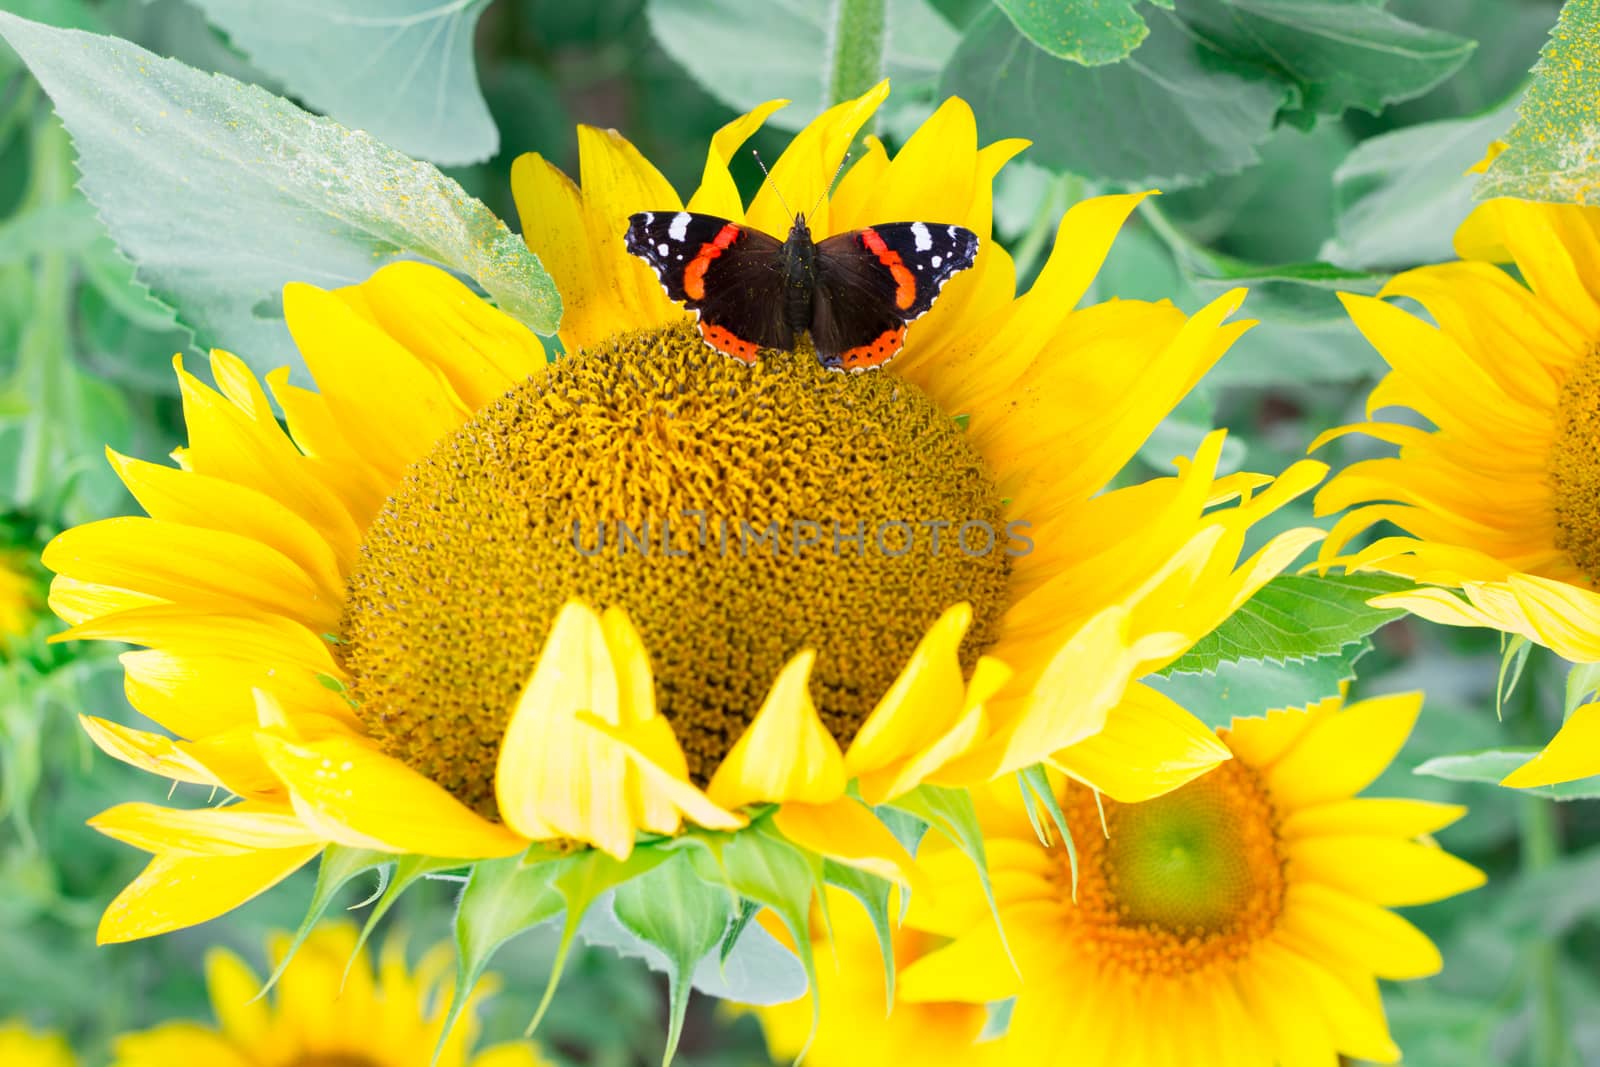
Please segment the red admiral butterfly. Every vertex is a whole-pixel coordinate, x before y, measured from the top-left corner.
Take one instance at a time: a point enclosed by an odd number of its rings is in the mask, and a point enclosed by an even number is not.
[[[749,364],[757,361],[759,348],[793,350],[798,332],[809,332],[821,363],[829,369],[859,371],[880,367],[901,350],[907,325],[927,312],[948,279],[973,265],[979,242],[978,235],[961,226],[916,222],[886,223],[813,241],[804,215],[797,213],[786,241],[719,217],[682,211],[675,213],[640,213],[630,216],[625,247],[653,267],[670,298],[696,312],[700,333],[709,346]]]

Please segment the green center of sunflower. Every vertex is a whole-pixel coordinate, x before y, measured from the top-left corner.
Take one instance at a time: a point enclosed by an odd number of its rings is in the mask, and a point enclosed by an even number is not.
[[[1068,911],[1083,950],[1107,965],[1144,974],[1180,975],[1243,956],[1254,943],[1271,932],[1282,910],[1285,889],[1284,860],[1274,809],[1256,772],[1236,760],[1223,763],[1201,778],[1160,798],[1131,805],[1105,800],[1105,830],[1092,792],[1074,786],[1065,811],[1082,859],[1076,901]]]
[[[483,410],[411,468],[369,529],[349,589],[339,651],[361,719],[381,746],[486,815],[494,815],[493,778],[501,736],[560,605],[570,597],[627,611],[650,654],[659,708],[672,724],[697,781],[705,782],[754,716],[784,662],[803,648],[818,650],[810,688],[823,720],[842,744],[849,741],[940,613],[955,602],[971,602],[974,618],[961,652],[968,668],[994,639],[1015,549],[997,490],[957,423],[911,384],[886,373],[844,374],[822,370],[811,351],[768,355],[750,367],[708,349],[690,326],[616,337],[606,346],[567,356]]]
[[[1578,568],[1593,582],[1600,581],[1600,348],[1576,365],[1563,384],[1557,406],[1555,442],[1549,458],[1549,472],[1552,480],[1557,548],[1567,553]]]

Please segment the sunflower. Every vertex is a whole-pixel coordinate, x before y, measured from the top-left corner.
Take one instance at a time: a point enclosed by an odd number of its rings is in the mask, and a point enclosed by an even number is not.
[[[1442,962],[1432,941],[1389,908],[1435,901],[1480,885],[1483,873],[1438,848],[1424,836],[1460,818],[1464,808],[1414,800],[1354,798],[1393,760],[1421,708],[1421,695],[1396,695],[1341,706],[1337,697],[1301,711],[1277,711],[1218,732],[1234,758],[1159,799],[1132,805],[1104,799],[1078,784],[1063,786],[1059,806],[1078,846],[1076,866],[1065,848],[1042,843],[1021,808],[999,800],[985,807],[984,826],[1002,939],[980,886],[942,852],[925,860],[942,893],[932,908],[913,900],[909,923],[950,942],[901,974],[903,999],[988,1001],[1017,996],[1004,1046],[1010,1062],[1045,1065],[1117,1063],[1123,1067],[1247,1067],[1335,1063],[1338,1055],[1380,1062],[1396,1061],[1375,978],[1408,979],[1436,973]]]
[[[855,1067],[862,1064],[902,1062],[928,1067],[999,1067],[1007,1062],[1001,1041],[982,1041],[991,1014],[984,1005],[955,1001],[909,1001],[898,996],[886,1011],[885,984],[879,972],[880,944],[868,914],[841,890],[827,890],[827,916],[813,919],[813,947],[819,960],[815,997],[820,1024],[812,1030],[813,1013],[807,998],[751,1009],[763,1028],[770,1054],[776,1062],[791,1062],[804,1051],[804,1063],[813,1067]],[[942,945],[942,939],[904,924],[893,932],[892,945],[896,969],[902,970]],[[775,936],[783,937],[783,931],[770,926]]]
[[[64,636],[143,645],[123,658],[130,702],[173,736],[86,717],[85,727],[106,752],[166,777],[222,789],[237,800],[199,810],[125,803],[91,820],[100,831],[154,854],[148,868],[107,908],[98,936],[116,942],[203,922],[268,888],[331,845],[467,861],[592,847],[618,860],[677,834],[732,834],[759,820],[760,838],[901,882],[916,881],[915,862],[869,808],[929,786],[958,787],[1047,761],[1119,798],[1141,799],[1180,785],[1228,755],[1194,717],[1132,680],[1182,654],[1321,534],[1291,530],[1242,559],[1249,526],[1320,480],[1323,465],[1302,461],[1278,478],[1217,474],[1223,435],[1213,433],[1175,475],[1101,493],[1154,427],[1250,323],[1224,321],[1244,296],[1236,290],[1189,317],[1166,302],[1117,301],[1074,310],[1139,195],[1093,198],[1069,210],[1038,281],[1018,298],[1011,259],[989,239],[992,179],[1023,142],[979,146],[971,108],[950,99],[892,157],[875,141],[810,219],[815,235],[890,218],[966,225],[984,239],[974,267],[949,283],[887,374],[827,373],[810,352],[769,353],[752,367],[712,351],[621,240],[630,212],[678,210],[679,194],[617,133],[579,127],[582,189],[536,155],[519,159],[512,174],[528,242],[561,286],[563,356],[549,363],[537,338],[438,269],[402,262],[345,291],[288,285],[284,314],[319,390],[268,374],[272,398],[234,355],[212,352],[215,391],[177,366],[190,438],[175,467],[110,456],[149,518],[113,518],[64,532],[47,549],[54,609],[73,625]],[[771,172],[794,202],[814,202],[888,87],[830,109],[800,132]],[[727,161],[778,103],[740,118],[715,135],[692,207],[772,230],[783,222],[770,189],[743,209]]]
[[[1359,461],[1338,474],[1315,498],[1320,515],[1346,510],[1324,544],[1320,563],[1401,574],[1425,587],[1375,600],[1444,624],[1491,628],[1527,639],[1577,663],[1600,663],[1600,455],[1594,447],[1600,413],[1600,209],[1497,198],[1478,207],[1454,236],[1460,260],[1398,274],[1380,294],[1419,301],[1437,326],[1377,297],[1342,296],[1351,317],[1392,368],[1367,400],[1368,415],[1383,408],[1411,409],[1390,421],[1370,421],[1329,431],[1312,446],[1355,431],[1399,447],[1397,456]],[[1600,706],[1588,705],[1575,712],[1544,753],[1512,773],[1503,784],[1522,788],[1600,774]],[[1353,539],[1384,520],[1405,531],[1345,555]],[[1499,264],[1514,264],[1520,279]]]
[[[270,999],[259,996],[262,981],[240,957],[224,949],[213,949],[206,959],[206,981],[217,1025],[171,1020],[147,1030],[121,1035],[114,1042],[112,1067],[170,1067],[177,1063],[210,1067],[467,1067],[550,1067],[529,1042],[505,1043],[471,1054],[475,1025],[456,1026],[442,1041],[446,993],[454,973],[453,948],[443,944],[425,954],[414,971],[407,968],[402,940],[391,937],[375,970],[351,923],[328,923],[314,929],[280,975]],[[280,962],[289,950],[290,934],[277,932],[269,941],[270,956]],[[481,982],[469,1000],[480,1000],[491,991],[492,982]]]
[[[12,1020],[0,1022],[0,1063],[10,1067],[77,1067],[77,1061],[64,1037],[59,1034],[32,1030],[24,1022]]]

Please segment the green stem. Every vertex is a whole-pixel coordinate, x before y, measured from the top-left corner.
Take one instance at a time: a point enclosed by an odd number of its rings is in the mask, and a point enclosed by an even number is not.
[[[1550,1067],[1567,1067],[1575,1063],[1574,1050],[1569,1040],[1560,977],[1560,946],[1552,936],[1537,936],[1528,943],[1528,962],[1534,1020],[1532,1031],[1532,1062]],[[1519,799],[1518,813],[1522,869],[1528,876],[1549,868],[1559,860],[1561,846],[1556,804],[1543,797],[1525,796]],[[1538,687],[1525,678],[1521,706],[1522,725],[1534,738],[1543,740],[1545,728],[1535,695]]]
[[[59,460],[57,440],[62,431],[64,397],[71,375],[67,343],[70,327],[70,275],[67,257],[60,251],[41,253],[34,265],[31,320],[20,341],[16,379],[34,410],[25,423],[19,458],[17,498],[30,505],[43,498]],[[61,203],[70,197],[73,175],[70,143],[64,129],[51,117],[37,123],[32,148],[30,183],[21,211],[26,212]]]
[[[886,36],[886,0],[835,0],[832,6],[828,77],[828,102],[834,104],[858,97],[876,85],[884,77]]]

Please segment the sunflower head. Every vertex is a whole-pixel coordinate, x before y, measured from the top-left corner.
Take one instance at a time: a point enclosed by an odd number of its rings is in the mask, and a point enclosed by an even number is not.
[[[1391,1063],[1400,1055],[1389,1038],[1375,978],[1408,979],[1435,973],[1441,962],[1433,944],[1389,907],[1435,901],[1483,884],[1483,873],[1441,850],[1428,835],[1463,815],[1460,807],[1410,800],[1357,798],[1400,750],[1421,707],[1420,695],[1401,695],[1343,705],[1337,698],[1308,709],[1237,721],[1219,735],[1233,757],[1205,775],[1156,799],[1129,804],[1096,797],[1081,785],[1062,783],[1060,800],[1078,849],[1077,884],[1067,848],[1040,840],[1009,797],[996,794],[984,812],[1003,942],[974,882],[955,864],[930,857],[942,895],[922,911],[913,900],[911,924],[952,940],[902,975],[912,1000],[1017,998],[1005,1045],[1014,1062],[1050,1062],[1065,1035],[1090,1063],[1112,1053],[1130,1067],[1160,1067],[1179,1048],[1194,1067],[1349,1057]]]
[[[454,970],[450,946],[439,946],[425,953],[414,968],[407,963],[403,939],[391,938],[375,966],[352,924],[332,922],[314,929],[287,965],[282,964],[292,942],[289,933],[277,932],[269,938],[269,954],[282,968],[272,992],[263,995],[261,979],[239,955],[215,948],[206,959],[206,982],[217,1024],[170,1021],[148,1030],[123,1034],[114,1041],[112,1067],[170,1067],[174,1064],[270,1064],[274,1067],[411,1067],[434,1054],[433,1063],[443,1067],[550,1067],[532,1043],[505,1044],[473,1053],[477,1024],[469,1010],[466,1023],[445,1034],[445,1006]],[[471,1008],[494,991],[493,976],[479,984],[466,1001]]]
[[[0,1021],[0,1062],[12,1067],[77,1067],[77,1060],[65,1038],[61,1034],[45,1031],[36,1031],[20,1020]]]
[[[825,372],[807,351],[776,354],[750,369],[708,348],[690,327],[620,334],[605,345],[570,355],[481,410],[413,466],[368,528],[360,561],[350,576],[337,654],[359,717],[380,745],[487,816],[495,816],[493,770],[507,722],[565,599],[625,609],[649,651],[661,712],[682,742],[692,778],[705,784],[748,726],[778,673],[797,649],[816,649],[810,684],[824,724],[841,743],[849,743],[927,631],[951,604],[970,604],[973,618],[957,657],[965,671],[995,642],[1012,562],[1004,506],[989,473],[957,424],[914,385],[884,375],[846,376]]]
[[[1398,454],[1354,463],[1334,477],[1315,499],[1319,514],[1340,514],[1322,550],[1320,563],[1400,574],[1423,587],[1373,601],[1449,625],[1490,628],[1549,648],[1574,663],[1600,663],[1600,457],[1595,448],[1600,395],[1600,285],[1591,266],[1600,251],[1595,238],[1600,208],[1495,198],[1477,207],[1454,235],[1460,260],[1400,273],[1375,297],[1343,296],[1354,322],[1391,367],[1368,401],[1369,421],[1334,429],[1312,445],[1361,432],[1398,448]],[[1588,705],[1574,713],[1547,749],[1502,780],[1507,786],[1530,787],[1582,778],[1599,772],[1600,706]],[[1431,324],[1386,300],[1404,296],[1423,305]],[[1404,532],[1362,544],[1372,526],[1390,522]],[[1409,408],[1411,416],[1393,422],[1378,413],[1387,407]]]

